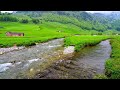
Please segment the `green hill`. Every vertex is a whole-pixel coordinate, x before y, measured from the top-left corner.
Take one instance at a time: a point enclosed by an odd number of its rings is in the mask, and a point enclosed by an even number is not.
[[[51,39],[64,37],[76,35],[87,35],[94,34],[98,35],[105,34],[114,34],[119,33],[119,21],[109,22],[110,20],[106,17],[103,15],[98,15],[100,14],[94,15],[96,14],[90,14],[86,12],[82,11],[17,11],[16,13],[8,14],[10,13],[0,14],[0,47],[3,47],[12,46],[15,44],[19,45],[17,46],[23,45],[30,46],[28,45],[33,45],[37,42],[43,42],[47,41]],[[9,31],[14,32],[21,32],[25,34],[25,36],[23,37],[7,37],[5,33]],[[115,25],[113,24],[118,23]]]

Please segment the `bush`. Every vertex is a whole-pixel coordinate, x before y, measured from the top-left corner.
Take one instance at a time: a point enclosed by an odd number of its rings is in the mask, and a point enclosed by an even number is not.
[[[29,22],[28,19],[23,19],[22,18],[21,23],[28,23]]]
[[[40,23],[39,22],[39,19],[32,19],[32,22],[36,24]]]
[[[0,21],[6,21],[17,22],[19,20],[15,17],[14,17],[6,15],[2,15],[1,17],[0,15]]]

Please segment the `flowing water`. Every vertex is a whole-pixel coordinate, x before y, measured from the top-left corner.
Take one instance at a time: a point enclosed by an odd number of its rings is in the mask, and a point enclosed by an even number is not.
[[[74,54],[74,56],[73,57],[68,59],[62,60],[58,63],[58,62],[53,64],[53,65],[44,71],[45,72],[39,73],[37,74],[36,78],[51,79],[91,79],[97,74],[104,74],[105,65],[104,65],[106,60],[109,58],[110,58],[111,48],[109,41],[110,40],[106,40],[104,41],[103,41],[97,45],[95,46],[90,46],[83,49],[79,52]]]
[[[30,70],[31,71],[33,71],[33,69],[30,69],[36,67],[45,62],[49,62],[51,58],[52,59],[59,59],[56,61],[47,68],[42,72],[36,74],[34,78],[41,79],[39,78],[52,79],[69,79],[73,78],[77,79],[82,78],[80,79],[89,78],[94,78],[92,77],[96,74],[103,74],[104,72],[104,68],[105,60],[109,58],[110,56],[111,51],[111,47],[109,43],[109,40],[103,41],[99,44],[95,46],[87,47],[81,50],[80,52],[66,55],[63,55],[64,49],[63,45],[64,43],[64,39],[55,39],[57,40],[52,40],[48,42],[39,44],[31,47],[22,49],[23,50],[9,52],[2,55],[0,55],[0,78],[3,79],[25,78],[26,78],[24,74],[25,73]],[[57,57],[62,57],[60,58],[52,58],[56,56]],[[41,67],[40,67],[38,68],[43,68]]]
[[[63,52],[63,39],[55,39],[57,40],[52,40],[48,42],[39,44],[38,45],[27,48],[21,49],[23,50],[9,52],[2,55],[0,55],[0,78],[3,79],[9,79],[20,78],[24,78],[23,73],[24,73],[31,68],[41,64],[46,61],[50,59],[49,58],[50,56],[54,56],[56,52],[57,54],[58,52],[58,51],[62,50]]]

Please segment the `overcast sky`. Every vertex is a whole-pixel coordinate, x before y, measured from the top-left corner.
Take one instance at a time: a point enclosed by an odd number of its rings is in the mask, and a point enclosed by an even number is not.
[[[85,12],[96,13],[104,13],[108,14],[114,11],[87,11]]]
[[[0,11],[3,13],[7,12],[12,13],[14,11]]]
[[[114,11],[87,11],[85,12],[96,13],[103,13],[108,14]],[[0,11],[4,13],[5,12],[13,13],[12,12],[14,11]]]

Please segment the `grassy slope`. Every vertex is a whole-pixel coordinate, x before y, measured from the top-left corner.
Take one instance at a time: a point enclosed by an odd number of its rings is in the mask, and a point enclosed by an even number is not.
[[[83,30],[80,28],[72,24],[63,24],[56,22],[45,22],[42,24],[38,24],[36,25],[31,23],[27,24],[17,23],[19,22],[1,22],[0,25],[1,26],[5,28],[0,28],[0,46],[2,47],[13,46],[15,44],[20,45],[18,46],[22,45],[26,45],[26,46],[35,44],[37,42],[42,42],[46,41],[50,39],[56,38],[60,38],[66,36],[77,34],[86,34],[84,33],[90,34],[94,32],[95,32],[97,31],[93,31]],[[25,36],[23,37],[6,37],[5,34],[7,31],[18,32],[24,32],[25,34]],[[81,42],[84,42],[82,41],[80,40],[85,40],[85,38],[86,37],[87,40],[87,38],[92,39],[90,36],[85,37],[87,36],[83,36],[81,37],[76,41],[80,41],[77,44]],[[73,39],[73,41],[77,39],[79,37],[72,37]],[[79,48],[78,44],[76,47],[77,48]],[[69,42],[65,43],[67,44],[68,43],[69,45]],[[66,40],[69,38],[64,39]],[[89,41],[88,39],[87,43]],[[60,31],[62,32],[57,32]]]
[[[50,40],[48,39],[60,38],[66,36],[72,35],[74,34],[78,34],[89,33],[89,31],[86,31],[82,30],[78,27],[74,25],[70,24],[63,24],[56,22],[44,22],[41,24],[31,24],[33,23],[24,24],[16,22],[0,22],[0,26],[1,26],[4,28],[0,28],[0,47],[14,46],[12,45],[17,44],[18,46],[22,45],[26,45],[26,46],[35,44],[37,42],[42,42]],[[25,36],[23,37],[6,37],[5,34],[7,31],[16,32],[21,32],[25,33]],[[62,32],[57,32],[60,31]]]

